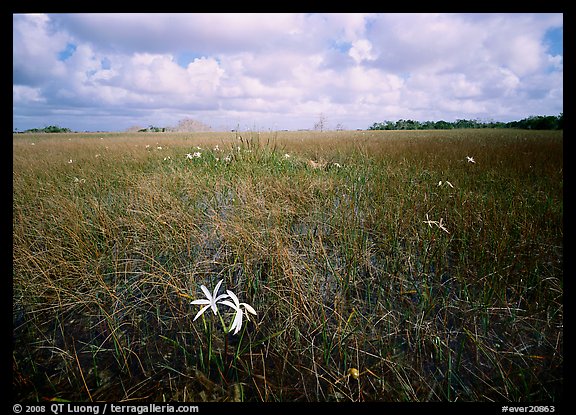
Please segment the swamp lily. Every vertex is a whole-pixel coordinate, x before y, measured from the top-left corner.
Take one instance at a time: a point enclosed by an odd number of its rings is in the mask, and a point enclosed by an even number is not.
[[[442,186],[443,184],[443,183],[448,186],[452,188],[454,188],[454,186],[448,181],[443,181],[445,182],[439,181],[438,186]]]
[[[205,305],[196,315],[193,320],[194,321],[199,317],[210,307],[216,316],[218,310],[217,307],[218,301],[223,299],[228,298],[228,294],[217,295],[223,280],[220,280],[217,284],[212,294],[205,285],[201,285],[201,289],[205,295],[206,299],[193,300],[190,304]]]
[[[427,220],[422,222],[429,224],[427,225],[430,227],[432,227],[432,225],[435,225],[440,229],[449,234],[449,232],[443,223],[443,218],[440,218],[440,221],[434,221],[429,219],[428,214],[426,214],[426,218]]]
[[[216,316],[218,312],[217,304],[222,304],[232,308],[236,311],[232,324],[230,327],[229,332],[235,330],[233,334],[237,334],[240,330],[242,326],[244,312],[241,307],[245,310],[257,316],[257,314],[253,307],[246,303],[241,303],[236,295],[231,290],[225,290],[228,293],[217,295],[223,280],[220,280],[211,294],[206,286],[201,285],[201,289],[207,298],[203,299],[194,300],[189,304],[204,305],[196,315],[193,320],[194,321],[204,313],[210,307]],[[229,297],[233,302],[227,300],[225,301],[220,301]]]
[[[242,326],[243,317],[244,311],[242,311],[241,306],[245,307],[245,310],[257,316],[257,314],[253,307],[246,303],[240,303],[238,297],[231,291],[227,289],[227,294],[233,301],[233,303],[229,301],[222,301],[222,304],[226,305],[234,309],[236,312],[233,323],[230,328],[230,331],[235,330],[233,334],[237,334],[240,330]]]

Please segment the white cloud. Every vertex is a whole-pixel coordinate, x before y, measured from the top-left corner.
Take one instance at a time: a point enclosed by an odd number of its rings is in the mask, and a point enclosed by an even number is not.
[[[14,15],[13,22],[13,70],[14,84],[39,84],[49,81],[51,77],[62,76],[65,72],[65,65],[58,60],[58,53],[65,49],[69,38],[66,34],[60,32],[50,33],[49,28],[50,18],[45,15]]]
[[[154,100],[162,99],[162,96],[182,95],[190,92],[191,86],[187,74],[187,70],[183,68],[176,63],[171,55],[152,54],[144,53],[137,53],[124,62],[120,70],[120,76],[119,83],[138,93],[147,95]]]
[[[14,85],[13,90],[13,103],[15,104],[38,103],[47,101],[42,96],[41,91],[37,88],[21,85]]]
[[[82,108],[114,119],[114,124],[103,128],[126,128],[139,118],[147,125],[151,116],[161,122],[182,115],[195,116],[211,123],[206,117],[250,124],[264,120],[283,128],[310,128],[319,112],[330,113],[349,128],[366,127],[374,122],[397,118],[439,119],[472,118],[480,116],[521,118],[535,113],[552,114],[562,111],[562,87],[563,58],[561,54],[551,55],[544,39],[547,31],[563,26],[562,14],[406,14],[342,14],[111,14],[15,15],[13,37],[14,121],[32,108],[46,112],[39,126],[50,122],[60,108],[76,108],[73,122],[82,123]],[[125,114],[128,125],[119,124],[120,114]]]
[[[352,42],[352,46],[348,53],[354,60],[358,64],[365,60],[376,60],[376,55],[372,51],[372,46],[371,42],[365,39],[360,39]]]

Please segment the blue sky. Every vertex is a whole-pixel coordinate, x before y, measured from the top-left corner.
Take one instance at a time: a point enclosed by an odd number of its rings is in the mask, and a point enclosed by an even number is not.
[[[13,14],[13,126],[19,130],[57,125],[80,131],[122,131],[134,126],[175,126],[181,119],[192,118],[220,130],[233,128],[265,130],[311,128],[323,113],[329,128],[367,128],[375,122],[400,119],[437,120],[473,119],[511,121],[534,115],[556,115],[563,111],[563,14],[374,14],[342,13],[328,14]]]

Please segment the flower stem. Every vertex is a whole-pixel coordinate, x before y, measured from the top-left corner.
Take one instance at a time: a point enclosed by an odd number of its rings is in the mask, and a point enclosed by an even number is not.
[[[225,352],[224,350],[225,356],[225,361],[226,371],[225,375],[227,379],[228,378],[228,374],[230,367],[230,366],[228,363],[228,333],[225,332],[224,334],[225,340]]]
[[[222,362],[225,368],[225,373],[224,375],[226,379],[225,380],[228,378],[228,374],[230,366],[228,363],[228,335],[231,329],[227,327],[220,312],[218,310],[218,315],[220,319],[222,326],[224,335],[225,345],[224,353],[224,357]]]

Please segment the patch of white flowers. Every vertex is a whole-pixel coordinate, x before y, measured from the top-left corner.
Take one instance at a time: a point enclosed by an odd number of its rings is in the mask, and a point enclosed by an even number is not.
[[[231,308],[236,312],[232,324],[229,329],[229,333],[234,330],[233,335],[237,334],[240,330],[242,326],[244,314],[248,317],[247,312],[257,316],[257,314],[253,307],[246,303],[241,303],[236,295],[228,289],[226,294],[217,295],[223,280],[220,280],[211,294],[206,285],[201,285],[201,288],[206,298],[194,300],[190,304],[205,306],[199,310],[199,311],[194,318],[194,321],[210,308],[216,316],[218,312],[218,304],[222,304]],[[227,300],[228,298],[232,300],[232,302]]]
[[[195,152],[191,154],[189,153],[186,154],[186,158],[189,159],[200,158],[202,156],[201,152]]]

